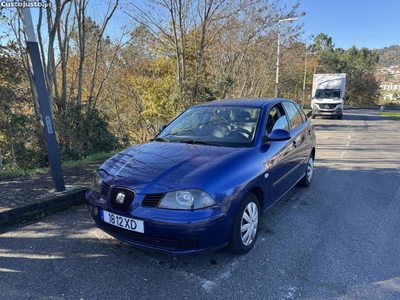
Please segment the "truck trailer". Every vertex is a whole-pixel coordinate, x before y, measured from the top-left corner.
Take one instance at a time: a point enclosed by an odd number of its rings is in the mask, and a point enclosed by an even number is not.
[[[340,73],[336,74],[314,74],[313,80],[312,97],[311,105],[312,109],[312,118],[315,118],[315,116],[333,116],[342,119],[343,113],[343,105],[345,93],[346,75],[345,73]]]

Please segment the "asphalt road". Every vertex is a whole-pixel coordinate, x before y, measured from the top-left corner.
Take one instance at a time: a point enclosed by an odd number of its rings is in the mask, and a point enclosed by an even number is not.
[[[318,118],[314,120],[318,141],[317,156],[314,183],[308,188],[296,188],[262,218],[259,239],[252,252],[244,256],[237,256],[224,251],[192,256],[172,256],[168,254],[143,250],[121,243],[95,228],[85,206],[76,207],[48,217],[9,228],[0,234],[0,299],[238,299],[400,299],[400,122],[379,117],[372,111],[346,111],[343,120]]]

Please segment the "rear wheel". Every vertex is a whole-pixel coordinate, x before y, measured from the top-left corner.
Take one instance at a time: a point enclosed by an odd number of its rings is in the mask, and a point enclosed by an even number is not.
[[[308,187],[311,183],[313,178],[314,170],[314,159],[312,155],[311,155],[308,161],[305,176],[299,181],[299,185],[301,186]]]
[[[259,220],[260,216],[260,209],[259,202],[256,196],[252,193],[248,193],[244,198],[237,211],[232,229],[231,235],[230,242],[228,247],[231,252],[238,254],[244,254],[250,251],[253,247],[256,241],[258,233]]]
[[[338,119],[342,119],[343,117],[343,115],[338,116]]]

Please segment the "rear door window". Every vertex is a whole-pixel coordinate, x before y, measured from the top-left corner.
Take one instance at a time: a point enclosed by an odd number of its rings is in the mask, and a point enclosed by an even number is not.
[[[303,111],[297,104],[295,105],[298,110],[300,113],[302,117],[304,123],[307,119],[307,117],[304,111]]]
[[[282,103],[287,113],[287,115],[291,124],[291,128],[292,130],[296,128],[302,124],[303,122],[303,120],[298,110],[294,104],[286,101]]]

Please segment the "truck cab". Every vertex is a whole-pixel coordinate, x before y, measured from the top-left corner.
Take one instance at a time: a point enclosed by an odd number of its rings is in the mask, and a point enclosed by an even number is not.
[[[342,119],[343,113],[343,106],[345,89],[346,75],[347,74],[342,73],[338,74],[315,74],[313,80],[313,95],[311,104],[312,108],[312,118],[315,118],[315,116],[331,116],[339,118],[337,119]]]

